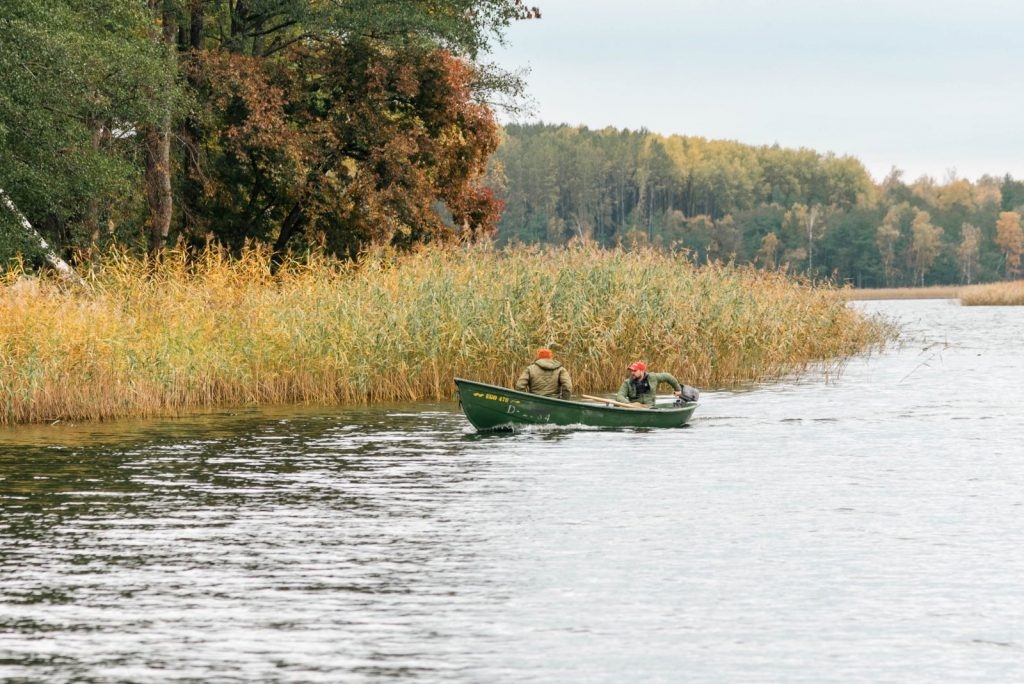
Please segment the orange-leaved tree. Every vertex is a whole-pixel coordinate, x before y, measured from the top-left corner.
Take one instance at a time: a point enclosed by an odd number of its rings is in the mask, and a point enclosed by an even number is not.
[[[1018,277],[1021,272],[1021,257],[1024,250],[1024,230],[1022,226],[1020,213],[1014,211],[1000,212],[996,225],[996,233],[995,242],[1003,251],[1005,262],[1005,272],[1008,279]]]
[[[472,99],[474,68],[444,49],[427,46],[397,51],[370,40],[350,41],[330,40],[292,45],[278,60],[268,61],[231,53],[206,53],[195,60],[196,80],[206,101],[199,152],[204,192],[196,215],[204,217],[202,229],[235,248],[251,238],[272,242],[279,254],[298,241],[323,235],[332,252],[352,256],[368,242],[386,242],[402,247],[446,237],[472,238],[495,229],[501,203],[482,184],[487,158],[498,147],[498,127],[490,109]]]

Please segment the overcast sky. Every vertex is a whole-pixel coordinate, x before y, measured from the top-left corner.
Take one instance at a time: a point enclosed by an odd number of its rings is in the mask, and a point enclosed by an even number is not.
[[[1024,0],[527,0],[541,9],[541,20],[519,22],[506,34],[509,44],[489,57],[507,69],[528,68],[529,94],[535,102],[534,116],[519,121],[623,128],[733,140],[752,145],[775,144],[857,157],[878,181],[894,167],[903,170],[906,183],[926,174],[943,183],[954,175],[972,180],[986,174],[1024,179]]]

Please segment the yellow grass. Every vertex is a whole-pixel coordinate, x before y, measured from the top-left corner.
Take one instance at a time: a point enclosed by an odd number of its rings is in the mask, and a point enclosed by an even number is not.
[[[874,288],[861,289],[853,288],[846,288],[841,291],[846,300],[880,300],[903,299],[955,299],[959,297],[962,286],[930,286],[928,287]]]
[[[970,286],[961,289],[960,300],[962,305],[1024,305],[1024,281],[1005,282]]]
[[[848,300],[924,299],[958,299],[962,305],[1024,305],[1024,281],[1014,281],[976,285],[862,289],[848,288],[840,290],[842,296]]]
[[[540,345],[551,346],[572,371],[578,392],[601,392],[618,387],[628,363],[639,358],[693,386],[708,387],[776,378],[822,363],[833,363],[894,337],[892,325],[860,317],[835,290],[816,289],[780,274],[723,266],[694,267],[654,251],[605,251],[590,247],[502,251],[482,246],[428,251],[401,257],[387,251],[372,252],[356,267],[313,255],[306,264],[289,263],[279,275],[271,276],[267,251],[255,247],[235,261],[212,249],[194,258],[175,250],[159,266],[117,255],[86,275],[90,287],[67,290],[55,282],[8,278],[0,293],[0,424],[169,414],[215,406],[300,403],[356,403],[453,398],[454,375],[509,386]]]

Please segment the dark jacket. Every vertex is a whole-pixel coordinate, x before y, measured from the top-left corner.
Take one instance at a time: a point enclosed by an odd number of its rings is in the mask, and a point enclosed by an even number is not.
[[[669,383],[675,391],[682,391],[682,386],[670,373],[660,373],[648,372],[638,381],[631,377],[626,379],[621,386],[615,398],[618,401],[626,403],[639,402],[647,406],[654,406],[656,401],[656,390],[659,383]]]
[[[569,399],[573,388],[570,373],[558,360],[542,358],[536,360],[523,371],[514,385],[515,389],[545,396]]]

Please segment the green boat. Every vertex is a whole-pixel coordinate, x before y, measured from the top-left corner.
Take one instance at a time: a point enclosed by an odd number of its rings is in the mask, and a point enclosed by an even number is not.
[[[455,377],[461,407],[470,423],[479,431],[514,429],[518,425],[541,425],[580,426],[606,428],[668,428],[681,427],[687,423],[698,405],[695,401],[650,408],[634,408],[606,399],[598,398],[588,401],[565,400],[537,395]]]

